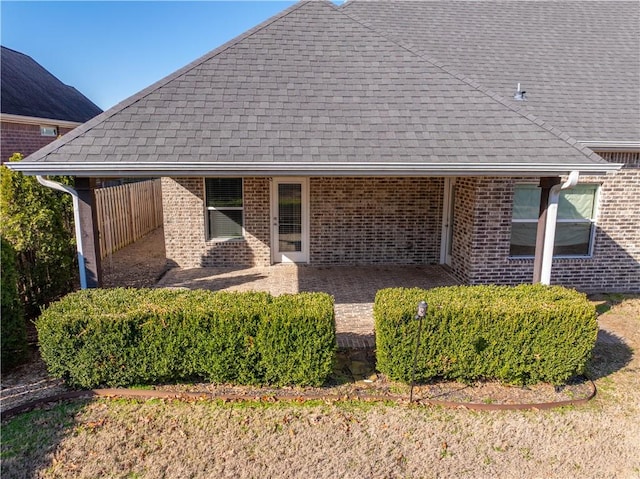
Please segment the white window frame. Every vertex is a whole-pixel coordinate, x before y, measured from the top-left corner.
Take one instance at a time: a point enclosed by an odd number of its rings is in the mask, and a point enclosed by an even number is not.
[[[246,232],[245,227],[245,216],[244,207],[245,191],[244,178],[240,177],[203,177],[204,201],[205,213],[206,219],[205,223],[206,233],[206,239],[210,241],[221,242],[243,240],[245,237]],[[208,206],[207,189],[206,184],[208,179],[236,179],[241,181],[242,195],[242,207],[218,207]],[[241,236],[223,236],[219,237],[210,235],[210,218],[209,211],[232,211],[230,210],[242,211],[242,215]]]
[[[58,135],[58,129],[56,126],[48,125],[41,125],[40,128],[40,132],[41,136],[48,137],[57,137]]]
[[[556,224],[567,223],[590,223],[589,245],[587,254],[565,255],[553,255],[553,259],[572,259],[589,258],[593,257],[597,221],[599,210],[601,184],[597,183],[579,183],[579,185],[590,185],[595,187],[594,204],[592,218],[588,219],[563,219],[557,218]],[[513,219],[513,208],[512,213],[511,224],[518,223],[538,224],[538,218],[532,219]],[[533,255],[514,255],[510,254],[508,258],[515,259],[530,259],[536,257]],[[516,187],[521,185],[538,186],[537,184],[531,183],[516,183],[514,186],[514,193]],[[511,238],[510,240],[510,248],[511,246]]]

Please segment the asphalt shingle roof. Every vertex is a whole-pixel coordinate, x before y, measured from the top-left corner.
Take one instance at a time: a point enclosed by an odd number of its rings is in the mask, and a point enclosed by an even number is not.
[[[1,90],[0,95],[1,113],[82,123],[102,113],[101,109],[73,87],[64,84],[30,57],[14,50],[1,46],[0,58],[1,62]]]
[[[297,5],[212,52],[82,126],[31,156],[26,162],[102,164],[113,172],[127,164],[166,165],[211,165],[212,169],[231,163],[252,165],[322,164],[395,165],[475,165],[492,164],[547,165],[554,168],[564,165],[600,166],[605,162],[567,135],[517,105],[513,105],[463,75],[452,74],[436,62],[372,30],[328,2],[309,1]]]
[[[594,1],[572,0],[550,1],[502,0],[464,1],[455,0],[393,1],[349,0],[341,10],[382,33],[443,64],[447,68],[460,72],[505,98],[512,98],[519,82],[527,94],[527,109],[580,141],[640,141],[640,1]]]

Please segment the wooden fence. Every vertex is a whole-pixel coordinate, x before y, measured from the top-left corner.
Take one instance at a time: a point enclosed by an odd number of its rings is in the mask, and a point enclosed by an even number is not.
[[[135,241],[163,224],[161,185],[161,179],[151,180],[98,189],[95,190],[98,227],[100,242],[100,252],[102,258]]]

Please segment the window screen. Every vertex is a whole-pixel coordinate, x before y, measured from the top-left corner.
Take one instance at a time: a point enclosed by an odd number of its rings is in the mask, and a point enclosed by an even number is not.
[[[243,236],[243,184],[241,178],[207,178],[205,181],[206,197],[206,206],[208,217],[208,238],[234,238]]]

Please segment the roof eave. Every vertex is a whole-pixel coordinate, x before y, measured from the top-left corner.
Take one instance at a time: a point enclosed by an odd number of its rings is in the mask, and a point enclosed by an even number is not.
[[[53,125],[65,128],[69,128],[72,129],[77,127],[83,123],[49,118],[34,117],[4,113],[0,113],[0,122],[34,125]]]
[[[601,140],[599,141],[579,141],[582,145],[594,151],[599,152],[635,152],[640,151],[640,141],[613,141]]]
[[[624,165],[615,163],[597,164],[564,164],[476,163],[338,163],[299,162],[273,163],[239,162],[217,163],[121,163],[117,164],[93,163],[72,164],[66,163],[46,163],[22,161],[4,164],[11,169],[29,175],[64,175],[86,177],[164,177],[219,176],[363,176],[519,176],[552,176],[565,175],[572,171],[577,170],[583,174],[602,175],[615,172]]]

